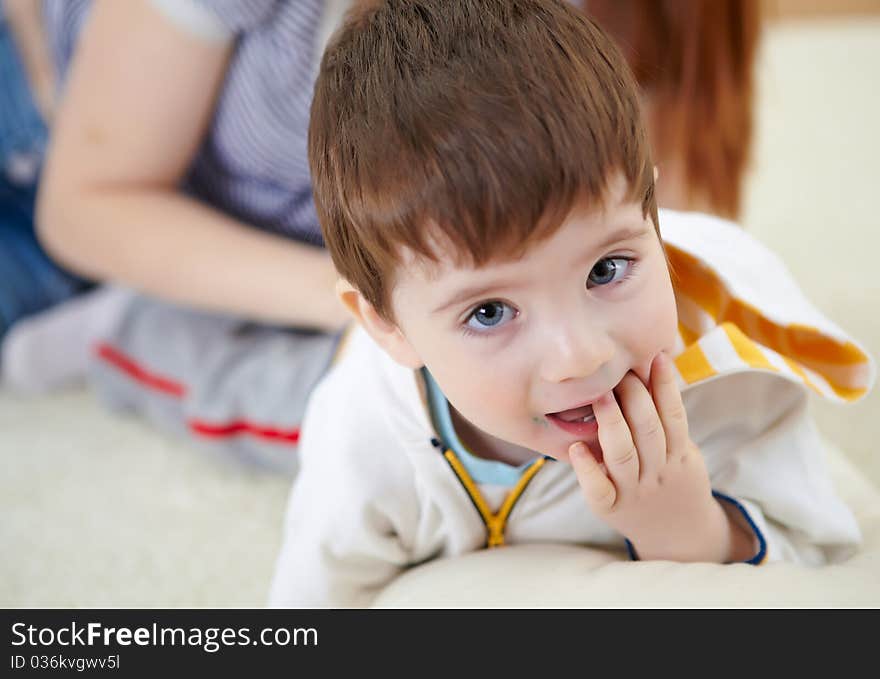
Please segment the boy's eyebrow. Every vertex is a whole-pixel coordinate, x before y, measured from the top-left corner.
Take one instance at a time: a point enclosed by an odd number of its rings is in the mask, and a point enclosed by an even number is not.
[[[498,287],[509,287],[497,280],[491,283],[472,286],[456,291],[444,302],[430,312],[435,314],[445,310],[450,307],[466,300],[479,297]],[[641,223],[638,227],[626,226],[611,233],[608,237],[591,249],[589,254],[592,256],[594,252],[603,250],[614,244],[643,237],[653,233],[652,229],[647,228]]]

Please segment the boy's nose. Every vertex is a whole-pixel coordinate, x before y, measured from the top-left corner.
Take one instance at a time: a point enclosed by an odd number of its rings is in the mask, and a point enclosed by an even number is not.
[[[596,327],[576,326],[570,324],[556,327],[549,335],[548,340],[544,348],[541,363],[541,376],[546,382],[556,383],[587,377],[595,373],[612,358],[614,351],[614,341],[604,329]]]

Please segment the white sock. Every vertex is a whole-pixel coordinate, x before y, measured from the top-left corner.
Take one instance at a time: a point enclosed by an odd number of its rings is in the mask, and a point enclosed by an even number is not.
[[[129,289],[106,285],[75,297],[56,306],[17,322],[8,331],[0,347],[0,377],[4,386],[22,394],[41,394],[57,388],[74,385],[84,379],[94,344],[107,335],[118,320],[133,295]]]

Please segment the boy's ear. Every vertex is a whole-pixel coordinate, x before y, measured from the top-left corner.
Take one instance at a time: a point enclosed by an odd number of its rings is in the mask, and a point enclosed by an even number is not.
[[[398,363],[408,368],[417,369],[422,367],[423,363],[407,339],[397,325],[382,318],[368,300],[354,287],[346,279],[338,279],[336,286],[336,294],[345,307],[358,321],[372,338]]]

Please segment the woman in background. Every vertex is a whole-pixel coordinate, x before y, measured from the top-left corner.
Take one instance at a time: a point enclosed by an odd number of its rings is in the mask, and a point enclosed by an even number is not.
[[[3,369],[6,382],[22,391],[40,392],[80,378],[88,368],[91,384],[109,407],[135,412],[163,428],[276,467],[290,468],[306,397],[331,358],[345,314],[334,295],[335,271],[323,248],[311,193],[306,144],[313,81],[335,3],[328,0],[95,0],[47,0],[43,3],[45,27],[62,88],[38,198],[37,231],[50,256],[84,276],[111,284],[16,325],[3,345]]]

